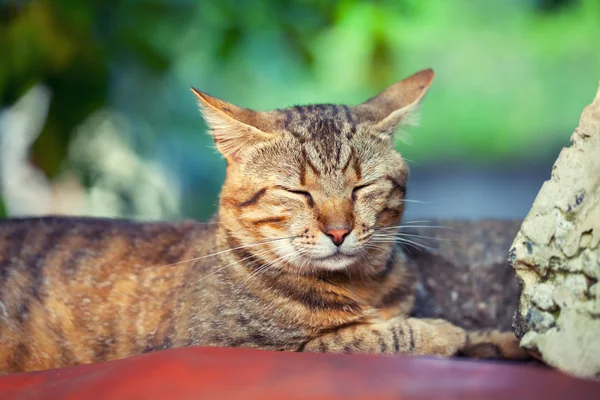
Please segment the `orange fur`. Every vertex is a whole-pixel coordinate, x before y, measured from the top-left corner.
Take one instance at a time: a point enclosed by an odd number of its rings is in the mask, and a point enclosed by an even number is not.
[[[448,356],[464,351],[476,357],[485,346],[485,355],[519,357],[523,354],[514,341],[500,333],[469,333],[445,321],[407,318],[414,300],[414,280],[394,242],[403,211],[408,168],[393,146],[393,132],[423,97],[434,75],[428,69],[403,80],[359,106],[312,105],[262,113],[243,109],[195,90],[219,150],[228,160],[227,174],[221,195],[218,215],[209,223],[136,223],[120,220],[53,218],[14,219],[0,222],[0,372],[35,370],[114,359],[165,348],[188,346],[241,346],[277,350],[397,354],[427,354]],[[332,229],[348,231],[342,242],[335,244],[329,234]]]

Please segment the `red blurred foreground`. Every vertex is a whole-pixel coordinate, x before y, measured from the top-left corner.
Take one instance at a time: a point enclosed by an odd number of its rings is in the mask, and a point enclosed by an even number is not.
[[[460,360],[447,360],[431,358],[356,356],[272,352],[243,349],[187,348],[164,351],[137,356],[122,360],[47,371],[17,374],[0,378],[0,400],[33,399],[201,399],[209,398],[228,399],[294,399],[301,398],[324,399],[422,399],[426,398],[489,399],[600,399],[600,383],[577,379],[540,366]]]

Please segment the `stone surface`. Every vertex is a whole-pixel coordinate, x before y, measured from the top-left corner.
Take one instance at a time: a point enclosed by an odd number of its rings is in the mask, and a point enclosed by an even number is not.
[[[483,220],[479,221],[443,220],[435,220],[411,224],[423,226],[419,228],[402,228],[401,232],[407,234],[406,239],[427,246],[423,248],[407,242],[405,246],[409,266],[418,276],[417,294],[414,314],[419,317],[443,318],[467,329],[478,329],[493,328],[510,331],[511,327],[512,314],[518,303],[520,290],[515,274],[505,258],[514,237],[520,226],[520,221]]]
[[[552,169],[551,179],[544,183],[517,235],[509,253],[509,260],[524,287],[514,319],[514,328],[523,346],[552,366],[576,375],[590,377],[600,377],[600,288],[598,282],[600,273],[600,90],[593,103],[584,109],[579,126],[571,137],[572,146],[562,150]]]

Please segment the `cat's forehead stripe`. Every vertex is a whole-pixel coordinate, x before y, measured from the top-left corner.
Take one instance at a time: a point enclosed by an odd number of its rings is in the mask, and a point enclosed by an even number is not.
[[[356,119],[349,107],[344,105],[324,104],[315,104],[317,105],[296,106],[279,111],[284,114],[284,129],[302,141],[316,138],[324,133],[320,128],[327,127],[327,133],[335,135],[344,134],[349,139],[356,131]]]
[[[303,149],[303,158],[313,172],[318,175],[328,172],[345,170],[350,161],[352,149],[348,142],[356,132],[356,119],[350,107],[344,105],[324,104],[316,104],[314,105],[296,106],[282,110],[285,130],[299,140]]]

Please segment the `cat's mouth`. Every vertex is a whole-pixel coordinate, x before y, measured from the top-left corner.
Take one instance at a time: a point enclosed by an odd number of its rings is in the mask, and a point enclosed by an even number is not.
[[[312,248],[296,247],[291,241],[289,245],[279,246],[277,250],[281,257],[289,259],[290,264],[303,269],[309,265],[316,269],[337,270],[347,268],[359,262],[360,252],[358,249],[340,247],[325,249],[321,248],[311,249]]]
[[[355,255],[351,255],[345,254],[338,249],[335,253],[327,256],[315,257],[310,257],[311,264],[316,267],[332,270],[346,268],[355,263],[359,258]]]

